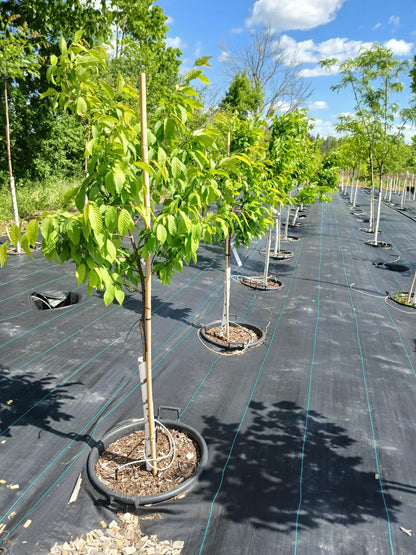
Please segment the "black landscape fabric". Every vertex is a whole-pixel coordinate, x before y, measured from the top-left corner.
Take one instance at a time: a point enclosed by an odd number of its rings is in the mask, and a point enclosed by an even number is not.
[[[284,283],[280,290],[258,291],[240,285],[236,275],[261,276],[265,237],[238,251],[244,267],[233,266],[231,318],[255,325],[267,332],[264,344],[229,357],[201,343],[198,328],[222,318],[224,255],[222,246],[203,246],[197,264],[189,266],[167,287],[153,284],[153,369],[155,406],[179,407],[181,420],[201,432],[209,447],[208,466],[195,489],[180,499],[138,509],[111,504],[90,485],[85,469],[90,448],[118,423],[142,416],[137,360],[142,351],[138,325],[141,308],[139,295],[131,295],[122,307],[114,304],[106,308],[99,294],[89,297],[85,287],[78,287],[71,266],[47,262],[38,252],[33,259],[13,255],[0,273],[0,551],[18,555],[48,553],[54,544],[72,540],[116,518],[119,510],[138,513],[143,533],[156,535],[162,540],[183,540],[183,554],[370,553],[416,553],[416,410],[415,309],[396,304],[387,294],[408,291],[416,261],[416,202],[409,198],[406,212],[398,210],[401,201],[394,196],[395,206],[382,205],[379,239],[392,245],[389,249],[364,244],[374,237],[365,232],[370,196],[361,190],[358,199],[360,212],[351,209],[348,196],[336,193],[331,204],[308,206],[300,225],[289,232],[299,240],[281,244],[295,254],[290,261],[271,261],[270,273]],[[32,294],[47,294],[59,303],[71,290],[74,303],[41,311]],[[68,503],[79,476],[83,481],[76,501]],[[402,266],[399,272],[387,265],[393,262]]]

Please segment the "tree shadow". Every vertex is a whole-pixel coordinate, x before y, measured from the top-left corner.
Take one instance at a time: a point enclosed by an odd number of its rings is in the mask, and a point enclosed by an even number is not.
[[[68,388],[80,382],[65,383],[65,387],[55,387],[53,377],[37,378],[35,373],[18,374],[14,376],[10,375],[5,367],[0,364],[0,436],[12,437],[12,427],[29,425],[66,437],[71,437],[72,434],[67,434],[54,430],[51,426],[50,422],[71,421],[74,417],[63,410],[67,401],[76,398],[68,393]]]
[[[322,520],[343,525],[352,525],[365,522],[370,518],[386,519],[386,515],[379,481],[375,478],[375,473],[364,470],[364,463],[360,456],[348,454],[355,441],[347,434],[345,429],[316,412],[309,411],[306,442],[303,452],[303,441],[305,422],[305,410],[291,402],[281,402],[268,407],[258,402],[252,402],[245,420],[251,422],[247,428],[239,433],[229,460],[229,450],[234,441],[239,424],[223,424],[215,417],[206,417],[203,434],[214,453],[207,475],[208,485],[204,490],[207,500],[212,501],[213,493],[222,484],[215,501],[225,509],[221,514],[233,522],[251,522],[258,528],[287,532],[295,529],[300,501],[300,484],[302,496],[298,523],[299,529],[318,527]],[[385,501],[389,510],[390,520],[396,521],[395,513],[401,503],[384,490]]]

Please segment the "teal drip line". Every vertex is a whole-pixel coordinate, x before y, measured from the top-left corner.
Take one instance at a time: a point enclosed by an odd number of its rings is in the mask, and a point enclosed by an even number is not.
[[[26,293],[33,292],[33,288],[22,291],[16,294],[1,300],[0,299],[0,303],[2,303],[6,301],[17,297]],[[73,272],[68,272],[63,275],[57,278],[44,283],[39,285],[39,287],[42,287],[50,284],[60,280],[71,274],[73,274]]]
[[[0,319],[0,323],[7,322],[13,319],[28,313],[29,312],[33,311],[33,308],[32,308],[18,314],[4,319]]]
[[[12,280],[5,282],[0,283],[0,287],[24,279],[33,275],[40,272],[44,272],[45,270],[45,268],[41,268],[23,276],[17,277]],[[53,266],[57,266],[57,264],[53,264]]]
[[[199,554],[202,553],[206,540],[212,518],[213,510],[215,503],[223,484],[225,473],[232,455],[233,450],[253,396],[262,371],[273,343],[277,330],[279,324],[281,320],[290,292],[295,272],[299,259],[303,245],[303,238],[302,240],[299,249],[294,268],[289,283],[284,301],[269,344],[262,362],[259,368],[258,373],[249,397],[237,430],[232,441],[227,458],[223,467],[221,474],[221,478],[216,492],[211,503],[208,519],[201,545],[200,547]],[[213,366],[216,362],[218,361],[214,361]]]
[[[96,419],[97,421],[91,433],[93,435],[99,423],[116,410],[120,405],[126,401],[141,384],[140,382],[126,395],[110,411],[100,418],[106,408],[124,387],[126,387],[137,373],[133,373],[117,390],[96,414],[69,443],[21,494],[15,502],[0,519],[0,523],[7,517],[20,500],[40,479],[43,475],[62,454],[69,449],[69,448]],[[89,445],[88,442],[67,468],[48,489],[38,500],[25,514],[8,533],[12,533],[27,517],[38,505],[68,471]],[[123,335],[100,352],[87,362],[79,369],[65,380],[66,381],[72,377],[76,373],[86,366],[129,332],[125,332]],[[167,355],[170,352],[185,340],[185,338],[194,330],[190,330],[181,341],[172,346],[160,361],[155,365],[153,369],[157,368]],[[185,288],[201,274],[207,270],[204,270],[179,290],[168,298],[167,302]],[[199,309],[200,310],[223,284],[221,283],[209,296]],[[47,397],[54,391],[60,387],[59,385],[45,397]],[[0,546],[7,537],[1,538]],[[210,310],[212,310],[219,298],[218,297]],[[199,385],[199,390],[202,384]],[[162,348],[161,346],[158,351]]]
[[[314,335],[314,339],[311,364],[310,366],[309,379],[309,383],[305,421],[301,457],[301,467],[299,481],[299,502],[296,515],[294,553],[296,555],[298,544],[299,522],[301,507],[303,499],[303,485],[304,463],[304,459],[308,426],[310,404],[311,392],[312,388],[313,368],[315,358],[317,342],[317,337],[320,314],[320,305],[321,287],[320,283],[321,279],[322,251],[322,239],[323,217],[323,205],[321,205],[320,243],[320,248],[318,272],[318,286],[317,309],[317,314]]]
[[[388,526],[388,531],[391,553],[394,555],[394,549],[392,541],[391,524],[389,512],[384,492],[382,477],[379,465],[378,456],[377,445],[370,401],[365,368],[364,360],[360,338],[358,321],[354,302],[352,296],[351,289],[349,285],[346,270],[344,254],[337,221],[336,222],[336,226],[338,239],[341,251],[341,256],[345,280],[348,290],[351,307],[353,312],[356,330],[357,341],[361,362],[362,373],[366,396],[367,406],[369,415],[370,425],[372,433],[373,445],[376,467],[379,478],[380,489],[385,510]]]
[[[383,296],[377,287],[372,274],[369,270],[369,275],[374,287],[379,294],[380,292],[381,299],[383,303],[383,307],[394,327],[396,331],[403,349],[406,357],[409,363],[410,368],[415,378],[416,378],[416,371],[414,366],[412,362],[408,351],[405,345],[401,335],[400,331],[389,310],[384,300],[384,294]],[[351,228],[356,239],[357,239],[356,235],[351,224]],[[359,246],[362,254],[361,243],[357,240]]]
[[[52,318],[25,332],[11,339],[0,345],[0,348],[4,347],[11,343],[44,326],[55,320],[64,316],[74,310],[94,300],[94,296],[85,301],[72,306],[71,308],[66,308],[65,311],[60,313]]]

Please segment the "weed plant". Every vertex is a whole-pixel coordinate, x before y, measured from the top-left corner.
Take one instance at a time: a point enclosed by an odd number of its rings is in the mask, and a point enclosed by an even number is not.
[[[65,203],[64,196],[67,191],[79,184],[82,178],[76,179],[61,179],[54,182],[44,183],[37,182],[35,183],[17,183],[16,192],[19,215],[21,219],[29,218],[49,210],[70,209],[74,207],[73,202],[69,205]],[[9,224],[13,219],[11,196],[8,183],[3,181],[3,185],[0,189],[0,223]]]

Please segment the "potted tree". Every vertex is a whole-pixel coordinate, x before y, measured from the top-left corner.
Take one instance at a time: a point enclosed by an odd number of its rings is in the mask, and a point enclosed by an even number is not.
[[[197,79],[207,82],[201,68],[208,63],[208,57],[198,60],[194,69],[164,98],[147,125],[145,94],[145,75],[141,75],[139,89],[118,76],[114,85],[106,79],[106,56],[103,48],[90,48],[82,41],[81,33],[77,33],[69,48],[64,39],[60,40],[60,57],[52,56],[48,76],[52,86],[43,96],[76,114],[83,120],[87,139],[85,152],[88,172],[82,184],[67,193],[77,207],[76,213],[65,212],[44,214],[41,223],[42,251],[45,256],[60,263],[75,262],[78,284],[87,283],[90,295],[96,290],[103,291],[103,303],[124,302],[125,290],[140,293],[142,301],[141,331],[142,353],[139,363],[144,411],[143,422],[135,420],[117,430],[92,450],[87,469],[94,485],[104,494],[123,503],[146,504],[173,497],[193,485],[207,461],[207,452],[204,440],[197,431],[176,421],[156,423],[153,406],[151,355],[151,284],[154,276],[167,285],[176,271],[182,271],[183,265],[194,259],[202,236],[207,242],[228,228],[228,216],[209,211],[208,206],[222,196],[215,180],[225,172],[215,160],[215,134],[209,126],[202,128],[194,123],[195,112],[203,107],[190,81]],[[153,491],[151,484],[145,494],[119,491],[103,483],[97,469],[98,460],[105,452],[109,442],[122,442],[126,434],[142,432],[143,452],[137,457],[136,472],[146,472],[147,483],[154,475],[161,484],[164,469],[172,468],[172,448],[167,461],[159,455],[159,438],[172,444],[177,433],[184,433],[196,446],[185,474],[193,476],[172,489],[171,483]],[[30,245],[38,231],[33,222],[21,239],[22,245]],[[132,465],[117,465],[115,474],[128,472]],[[0,262],[5,263],[5,254],[2,247]],[[156,427],[160,429],[157,440]]]

